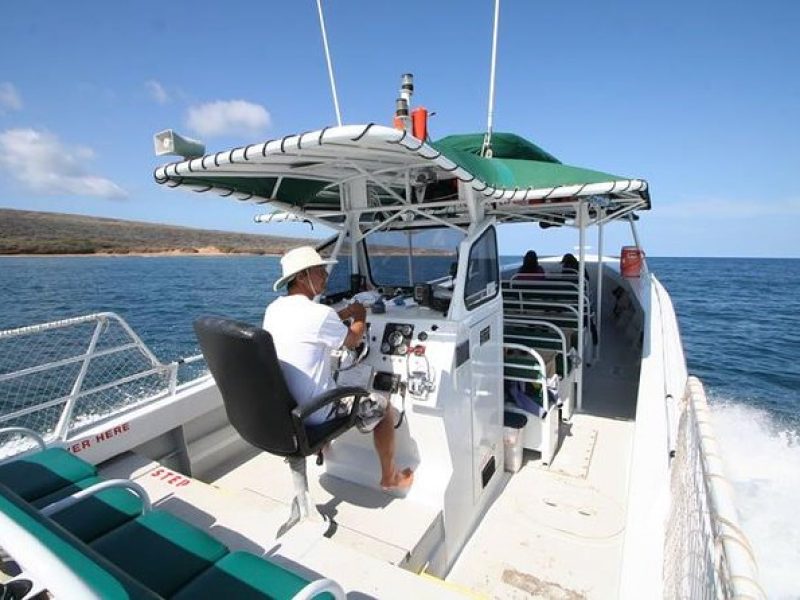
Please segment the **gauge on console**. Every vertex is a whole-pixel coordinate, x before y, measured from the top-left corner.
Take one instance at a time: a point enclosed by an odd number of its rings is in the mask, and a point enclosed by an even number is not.
[[[397,347],[401,345],[404,340],[404,336],[402,332],[398,330],[395,330],[390,333],[388,338],[388,342],[391,347]]]

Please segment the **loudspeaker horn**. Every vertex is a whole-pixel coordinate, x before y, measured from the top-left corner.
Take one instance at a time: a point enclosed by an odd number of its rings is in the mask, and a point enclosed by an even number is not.
[[[200,141],[183,137],[173,130],[170,129],[157,133],[154,137],[155,156],[172,155],[180,156],[186,159],[199,157],[205,155],[205,145]]]

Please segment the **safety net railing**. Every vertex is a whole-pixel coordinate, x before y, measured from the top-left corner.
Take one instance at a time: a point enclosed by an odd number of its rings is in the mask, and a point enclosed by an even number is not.
[[[122,318],[114,313],[104,312],[45,324],[0,331],[0,429],[21,428],[34,431],[47,441],[64,440],[93,424],[119,413],[174,394],[179,380],[179,368],[203,359],[201,354],[169,363],[161,363],[140,338]],[[0,438],[0,458],[25,450],[32,441],[21,434],[12,432]]]
[[[712,426],[710,413],[702,384],[696,377],[689,377],[678,432],[675,455],[671,467],[672,504],[666,528],[664,563],[664,597],[672,599],[710,599],[743,598],[764,599],[766,595],[759,583],[756,557],[746,536],[739,526],[732,486],[725,476],[722,459],[718,449]]]

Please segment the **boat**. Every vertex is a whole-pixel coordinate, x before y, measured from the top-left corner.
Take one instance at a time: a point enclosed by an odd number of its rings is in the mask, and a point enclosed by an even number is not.
[[[323,301],[337,307],[357,299],[367,305],[369,328],[360,352],[338,355],[338,385],[385,394],[402,416],[397,425],[397,462],[414,467],[415,481],[406,497],[387,496],[377,487],[379,469],[371,440],[350,423],[326,444],[321,462],[257,448],[246,440],[261,438],[261,420],[242,423],[226,369],[245,369],[250,357],[232,366],[207,343],[203,354],[163,364],[120,316],[108,312],[0,332],[0,417],[6,460],[0,467],[0,545],[18,569],[5,585],[25,597],[204,597],[226,590],[284,597],[461,598],[763,598],[754,554],[738,523],[735,504],[715,442],[702,382],[688,374],[677,321],[669,295],[647,265],[636,227],[637,214],[652,209],[648,182],[567,165],[533,143],[513,134],[469,134],[429,140],[424,114],[399,111],[394,128],[372,123],[328,127],[208,154],[169,131],[156,137],[157,149],[189,154],[156,169],[155,181],[162,185],[270,207],[263,221],[310,221],[335,231],[317,250],[337,260]],[[499,257],[497,240],[506,225],[536,223],[544,230],[568,227],[575,229],[579,269],[564,273],[558,257],[542,260],[544,276],[528,279]],[[244,330],[249,344],[267,344],[259,326],[215,318],[198,322],[199,336]],[[602,229],[614,221],[629,223],[633,240],[619,258],[603,254]],[[78,509],[93,501],[92,512],[138,499],[134,511],[88,531]],[[193,572],[170,552],[193,539],[209,554]],[[257,369],[234,380],[279,395]],[[212,371],[184,379],[179,373],[206,360]],[[598,254],[587,255],[587,234],[598,231]],[[515,402],[513,389],[538,406],[536,412]],[[297,450],[304,434],[279,432]]]

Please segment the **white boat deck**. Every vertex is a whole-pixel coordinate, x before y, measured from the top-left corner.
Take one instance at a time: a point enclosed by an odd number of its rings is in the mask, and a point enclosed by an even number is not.
[[[265,482],[290,479],[288,467],[279,460],[273,465],[257,456],[223,477],[227,485],[209,484],[187,477],[140,456],[129,452],[102,465],[101,473],[104,477],[131,479],[145,488],[155,508],[167,511],[204,530],[234,550],[244,550],[267,558],[311,579],[326,577],[334,579],[344,588],[348,598],[361,600],[421,598],[454,599],[465,597],[450,584],[397,567],[391,562],[405,555],[390,540],[412,540],[418,530],[411,527],[399,527],[391,522],[399,505],[389,501],[383,506],[364,506],[364,499],[350,507],[347,502],[339,515],[355,515],[377,534],[377,530],[393,531],[400,537],[371,539],[363,532],[348,532],[346,527],[339,527],[334,540],[325,537],[318,523],[300,523],[280,538],[276,538],[276,532],[290,514],[286,499],[291,497],[291,490],[279,501],[259,492],[268,489],[272,495],[281,489]],[[247,487],[231,488],[238,483],[248,485],[255,480],[254,490]],[[359,510],[369,512],[369,518],[360,518]],[[315,486],[313,491],[321,498],[320,489]],[[284,473],[272,472],[280,467]]]
[[[426,544],[437,540],[442,536],[440,513],[430,507],[405,499],[394,498],[379,491],[348,482],[325,474],[324,467],[317,467],[312,459],[308,459],[308,477],[311,496],[321,513],[333,522],[326,535],[335,542],[398,566],[417,571],[424,565],[414,559],[429,548]],[[262,453],[228,472],[215,481],[215,485],[230,490],[236,490],[245,495],[281,505],[284,518],[288,518],[291,500],[294,494],[289,467],[281,458]]]
[[[617,598],[628,488],[628,467],[633,434],[638,368],[635,352],[626,341],[611,335],[613,324],[604,322],[602,357],[585,371],[583,410],[561,426],[564,439],[549,470],[539,464],[538,454],[526,451],[524,467],[511,478],[501,496],[490,509],[446,579],[488,598]]]
[[[239,458],[238,462],[222,465],[205,482],[193,480],[136,455],[125,455],[103,466],[103,476],[132,478],[146,488],[156,507],[169,511],[206,530],[232,548],[261,554],[309,576],[323,575],[338,580],[352,597],[398,598],[403,597],[438,598],[470,596],[488,598],[609,598],[617,596],[627,498],[627,476],[633,432],[638,372],[637,352],[620,336],[612,335],[612,323],[604,323],[602,357],[585,370],[584,409],[562,426],[563,441],[550,468],[541,466],[538,453],[527,452],[522,470],[508,479],[505,489],[483,519],[444,582],[415,574],[423,569],[426,556],[443,535],[441,515],[434,509],[409,499],[392,498],[378,491],[331,477],[309,459],[308,472],[312,500],[333,523],[323,538],[319,527],[308,523],[296,527],[280,539],[275,535],[289,515],[289,504],[294,494],[289,466],[281,459],[261,452]]]

